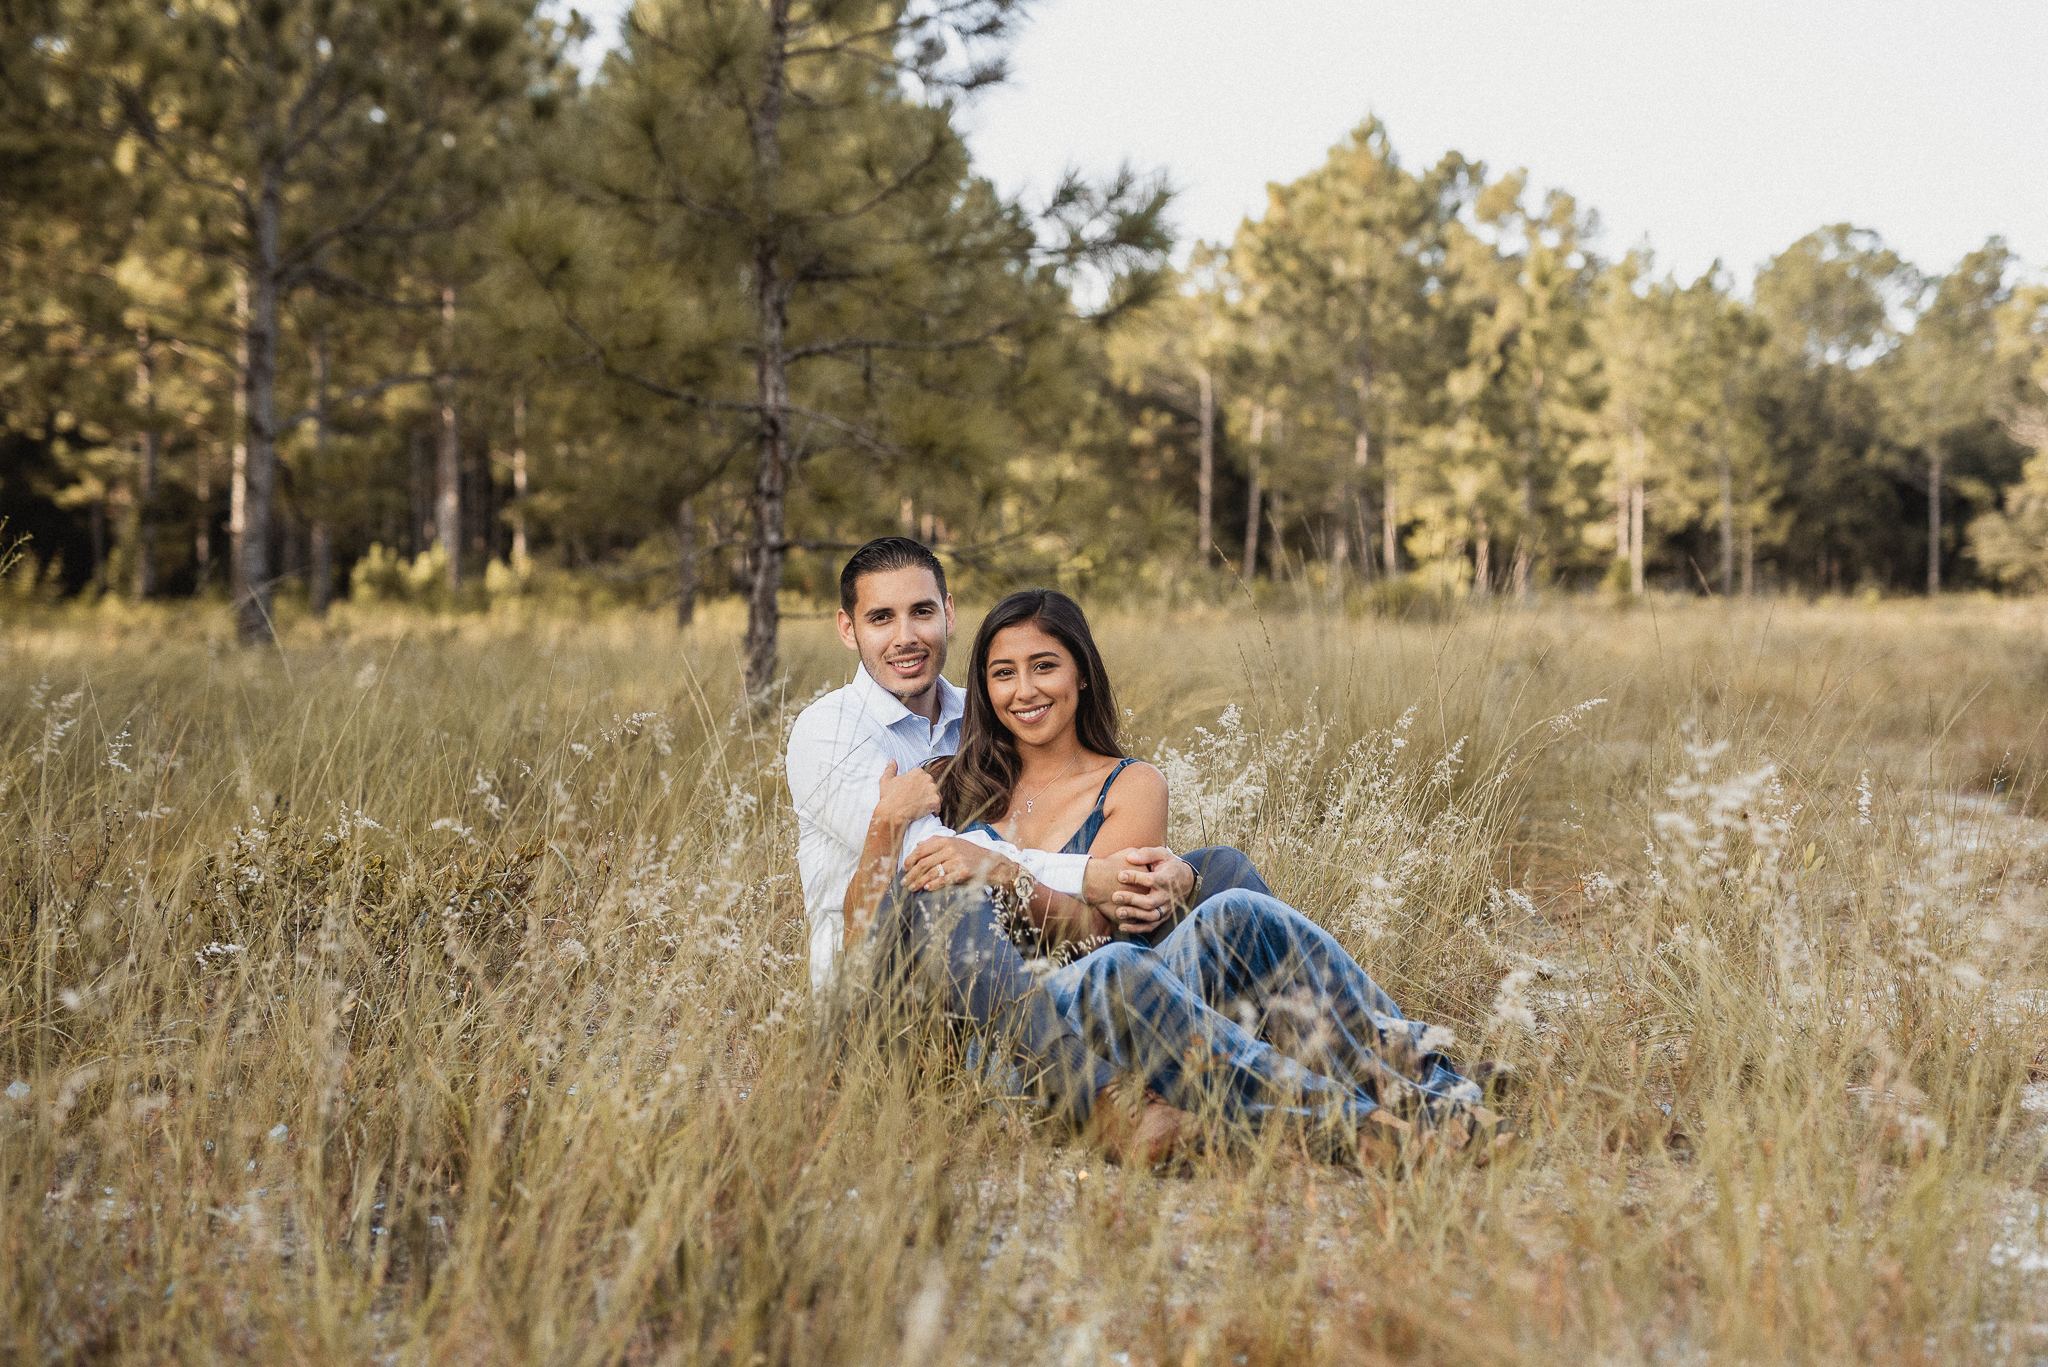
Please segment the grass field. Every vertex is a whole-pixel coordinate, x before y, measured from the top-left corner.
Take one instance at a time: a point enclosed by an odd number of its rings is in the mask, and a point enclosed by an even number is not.
[[[1356,1363],[2037,1360],[2046,1355],[2048,1027],[2047,610],[2031,601],[1554,605],[1403,624],[1339,616],[1097,615],[1134,749],[1169,771],[1178,843],[1235,842],[1405,1002],[1528,1078],[1509,1107],[1524,1141],[1501,1162],[1358,1171],[1311,1162],[1289,1134],[1227,1135],[1172,1173],[1115,1170],[949,1070],[943,1047],[854,1054],[829,1073],[812,1050],[793,828],[777,751],[796,710],[850,667],[823,619],[789,624],[786,705],[757,720],[736,705],[738,618],[715,605],[689,637],[646,615],[578,622],[338,613],[260,654],[225,645],[225,617],[104,610],[0,628],[0,1357],[10,1361]]]

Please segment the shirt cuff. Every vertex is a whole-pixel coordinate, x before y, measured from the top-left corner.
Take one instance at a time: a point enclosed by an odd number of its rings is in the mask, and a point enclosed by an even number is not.
[[[1059,853],[1020,848],[991,836],[984,830],[972,830],[956,837],[982,846],[1019,864],[1040,887],[1078,898],[1083,893],[1088,855]],[[907,863],[911,852],[924,840],[937,836],[956,836],[954,832],[933,816],[926,816],[913,823],[905,835],[900,854],[899,865]]]
[[[1034,850],[1020,850],[1014,857],[1033,877],[1038,886],[1073,897],[1081,897],[1089,855],[1046,852]]]

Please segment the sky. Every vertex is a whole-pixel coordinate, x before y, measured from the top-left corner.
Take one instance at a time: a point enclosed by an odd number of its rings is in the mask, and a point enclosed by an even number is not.
[[[1244,217],[1262,213],[1268,183],[1302,176],[1369,113],[1379,116],[1404,164],[1419,170],[1453,148],[1499,172],[1526,167],[1533,189],[1563,188],[1601,215],[1603,255],[1649,245],[1662,271],[1688,282],[1719,259],[1745,288],[1757,266],[1810,230],[1840,220],[1875,229],[1910,262],[1938,273],[1996,233],[2021,255],[2032,278],[2048,276],[2048,0],[1948,0],[1944,3],[1663,0],[1461,0],[1038,0],[1012,50],[1012,79],[966,109],[962,122],[980,170],[1013,195],[1046,191],[1068,166],[1102,177],[1122,163],[1165,174],[1178,193],[1172,214],[1184,242],[1227,240]],[[583,1],[605,35],[615,32],[618,0]]]

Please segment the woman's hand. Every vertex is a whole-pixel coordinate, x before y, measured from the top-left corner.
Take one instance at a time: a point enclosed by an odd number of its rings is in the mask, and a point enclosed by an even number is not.
[[[1014,881],[1019,871],[1014,862],[975,842],[956,837],[932,837],[917,845],[904,871],[905,887],[912,891],[923,891],[975,881],[993,885],[1004,885]]]

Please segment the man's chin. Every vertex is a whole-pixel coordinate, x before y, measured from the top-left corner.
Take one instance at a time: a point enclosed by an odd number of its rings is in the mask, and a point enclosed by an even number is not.
[[[871,677],[893,696],[907,704],[928,695],[936,685],[940,676],[939,668],[928,666],[925,672],[912,678],[906,678],[885,664],[878,669],[872,668],[868,670]]]

